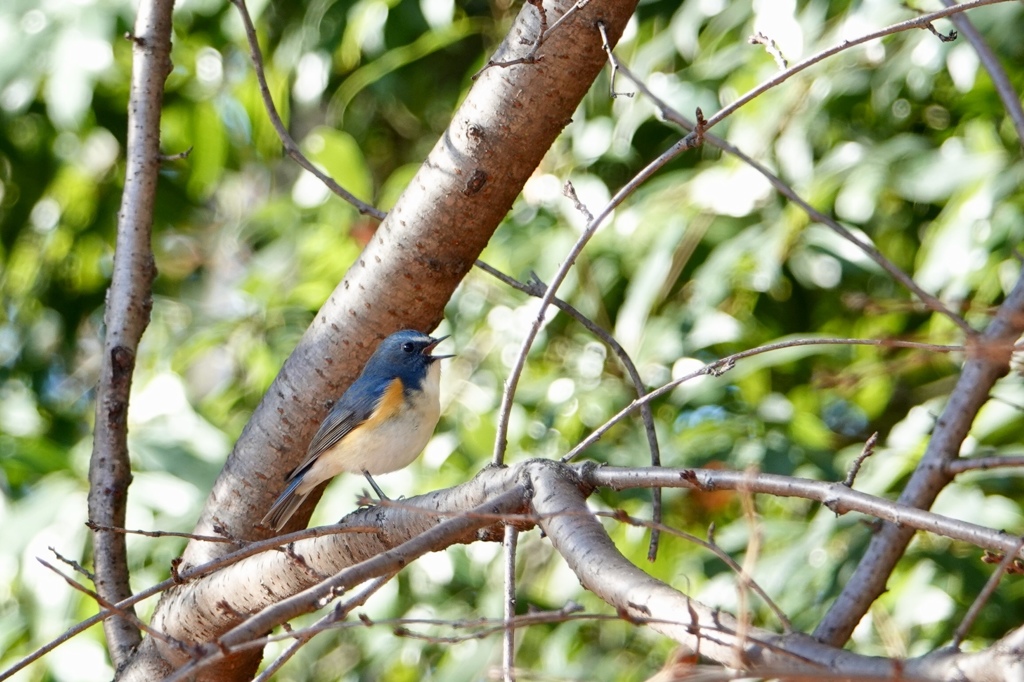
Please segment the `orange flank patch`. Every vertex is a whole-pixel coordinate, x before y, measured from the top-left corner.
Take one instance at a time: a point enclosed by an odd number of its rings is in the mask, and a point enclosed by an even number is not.
[[[364,422],[362,426],[377,426],[397,416],[402,411],[405,400],[404,395],[404,386],[401,378],[395,378],[381,396],[376,405],[372,415]]]

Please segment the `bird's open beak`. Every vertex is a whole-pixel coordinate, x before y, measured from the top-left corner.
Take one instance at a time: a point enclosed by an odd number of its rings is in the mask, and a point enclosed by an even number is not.
[[[454,357],[454,354],[442,355],[434,355],[430,352],[439,344],[451,335],[447,335],[442,337],[434,339],[423,349],[422,354],[430,357],[435,360],[437,360]]]

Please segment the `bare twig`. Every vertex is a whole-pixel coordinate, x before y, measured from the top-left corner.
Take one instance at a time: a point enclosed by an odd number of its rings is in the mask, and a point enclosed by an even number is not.
[[[516,564],[518,531],[513,525],[507,524],[504,530],[504,551],[505,555],[504,574],[504,587],[505,591],[503,619],[506,624],[512,623],[516,616]],[[503,682],[516,682],[515,666],[515,627],[506,627],[502,634],[502,670]]]
[[[860,239],[838,221],[818,210],[805,200],[790,186],[765,166],[722,138],[706,132],[704,137],[708,143],[735,156],[764,176],[777,191],[798,206],[813,220],[827,227],[854,245],[905,288],[913,293],[930,309],[947,317],[968,336],[973,336],[976,332],[962,317],[954,312],[939,299],[923,289],[907,274],[871,244]],[[649,89],[643,81],[624,66],[619,66],[622,73],[633,82],[642,93],[655,103],[664,118],[687,130],[701,130],[701,121],[692,122],[669,105]]]
[[[621,522],[662,532],[680,538],[704,548],[711,552],[721,560],[738,576],[742,576],[744,568],[713,540],[713,525],[709,529],[708,538],[705,540],[686,532],[659,522],[653,522],[628,515],[625,511],[617,510],[613,512],[594,512],[598,516],[611,518]],[[792,624],[782,610],[759,584],[748,574],[746,583],[764,602],[777,618],[785,631],[789,632],[793,630]]]
[[[543,59],[537,54],[546,37],[548,24],[547,13],[543,5],[543,0],[526,0],[526,2],[537,10],[539,23],[536,36],[527,54],[521,57],[509,60],[490,60],[477,72],[470,79],[475,82],[487,69],[494,67],[503,68],[524,64],[535,64]],[[524,44],[528,41],[522,40]]]
[[[897,348],[911,348],[936,352],[961,352],[967,349],[963,346],[956,346],[929,344],[898,340],[834,338],[801,338],[764,345],[736,353],[720,359],[647,393],[632,402],[594,431],[562,458],[563,463],[570,461],[596,442],[605,433],[616,424],[641,406],[670,392],[680,385],[697,377],[706,375],[719,376],[733,367],[738,360],[786,348],[815,345],[855,345]]]
[[[951,30],[949,34],[940,33],[930,22],[923,27],[935,36],[942,42],[952,42],[956,40],[958,36],[957,30]]]
[[[968,358],[931,435],[925,451],[898,499],[901,504],[927,509],[952,478],[946,470],[946,464],[957,459],[963,443],[979,410],[988,400],[989,393],[996,381],[1008,373],[1015,343],[1024,331],[1024,273],[1023,271],[986,330],[970,344]],[[884,591],[889,577],[913,536],[913,529],[886,522],[871,538],[866,553],[815,631],[815,636],[821,641],[839,645],[845,642],[870,606]]]
[[[987,470],[999,468],[1024,468],[1024,456],[1018,455],[1016,456],[994,456],[971,458],[959,458],[946,463],[945,468],[949,475],[955,476],[968,471]]]
[[[647,393],[638,369],[630,356],[613,335],[564,300],[554,297],[552,301],[553,305],[568,314],[607,345],[619,360],[631,380],[638,397]],[[547,289],[546,285],[534,275],[530,283],[525,284],[505,274],[482,261],[478,260],[476,266],[490,274],[511,287],[538,298],[542,297]],[[649,448],[652,466],[659,466],[661,462],[659,442],[651,408],[649,403],[644,403],[640,409]],[[662,496],[660,488],[652,488],[652,519],[656,524],[661,521],[662,505]],[[648,560],[653,562],[657,555],[659,528],[652,525],[648,554]],[[588,210],[577,197],[571,183],[566,182],[566,195],[577,204],[577,208],[588,216],[588,220],[593,219]]]
[[[168,162],[187,159],[191,154],[193,150],[192,145],[186,149],[180,152],[172,154],[161,154],[160,159],[164,162]]]
[[[647,165],[617,192],[608,203],[587,226],[567,255],[554,275],[539,305],[537,316],[524,338],[514,364],[506,381],[497,422],[497,430],[492,461],[496,464],[502,464],[507,443],[508,421],[517,385],[525,365],[526,357],[543,323],[546,310],[554,298],[558,289],[585,246],[606,218],[647,179],[679,154],[698,145],[700,138],[698,134],[691,133]]]
[[[537,36],[527,54],[522,57],[504,61],[490,59],[486,65],[470,78],[475,82],[485,70],[492,67],[506,68],[512,66],[523,64],[531,64],[539,62],[543,57],[538,56],[539,49],[567,19],[588,5],[591,0],[579,0],[549,26],[547,13],[543,5],[543,0],[527,0],[527,3],[534,7],[538,12],[540,25],[537,32]]]
[[[319,169],[304,156],[285,126],[276,108],[266,80],[264,64],[254,25],[244,0],[230,0],[238,9],[242,20],[261,95],[271,123],[279,138],[287,155],[293,159],[300,166],[315,176],[333,192],[354,207],[361,214],[383,220],[386,213],[360,200],[338,184],[335,180]]]
[[[989,577],[985,585],[974,600],[955,632],[952,640],[951,647],[958,650],[966,637],[981,611],[991,598],[998,586],[1002,577],[1014,562],[1019,559],[1018,555],[1024,546],[1024,537],[1020,537],[1017,542],[1016,549],[1011,552],[1006,552],[1003,558]]]
[[[748,591],[753,581],[753,574],[760,551],[761,543],[761,532],[756,517],[753,495],[747,490],[740,490],[740,498],[744,517],[750,530],[743,562],[741,570],[738,574],[737,589],[738,594],[736,619],[738,624],[736,629],[737,643],[737,657],[741,658],[740,652],[746,646],[749,630],[752,624],[750,610],[748,604]],[[757,472],[751,468],[745,472],[749,478],[756,476]]]
[[[752,475],[748,472],[713,469],[594,467],[592,463],[576,464],[576,470],[588,484],[620,490],[651,487],[680,488],[705,491],[724,490],[746,491],[751,493],[811,500],[821,503],[837,515],[853,512],[877,518],[906,528],[912,532],[919,530],[996,552],[1014,552],[1018,538],[998,530],[924,510],[848,488],[841,483],[762,473]]]
[[[262,645],[262,637],[267,631],[300,615],[314,611],[330,601],[346,590],[367,580],[397,572],[417,558],[476,529],[482,528],[493,523],[491,516],[522,507],[528,492],[521,483],[467,513],[455,516],[397,546],[360,563],[346,567],[328,579],[297,594],[266,607],[221,635],[216,643],[202,646],[203,655],[177,669],[165,682],[181,682],[232,654]]]
[[[609,94],[610,98],[614,99],[620,96],[632,98],[636,94],[633,92],[617,92],[615,89],[615,78],[619,69],[619,63],[613,52],[609,42],[606,28],[604,22],[598,20],[597,25],[603,40],[602,47],[606,52],[611,70],[609,81]]]
[[[669,161],[682,152],[700,144],[708,130],[741,106],[799,72],[829,57],[853,46],[897,32],[923,27],[936,19],[974,7],[992,4],[1006,0],[976,0],[905,21],[825,50],[797,64],[750,91],[705,121],[699,111],[694,130],[646,167],[619,191],[595,220],[588,225],[557,271],[539,307],[538,315],[523,341],[515,362],[506,382],[498,417],[498,424],[492,461],[496,464],[502,464],[507,443],[508,420],[516,388],[525,363],[525,358],[543,322],[546,309],[565,276],[586,244],[606,217],[638,186]],[[951,311],[935,297],[924,291],[872,246],[863,243],[842,226],[818,213],[826,224],[853,241],[902,283],[913,291],[934,309],[943,312],[969,336],[974,336],[974,330],[961,318]],[[815,210],[804,202],[805,210]]]
[[[83,567],[79,562],[64,556],[52,546],[47,547],[58,560],[67,565],[90,581],[95,581],[95,575]]]
[[[955,14],[950,16],[950,20],[960,30],[975,49],[983,66],[988,73],[999,96],[1010,118],[1013,122],[1018,138],[1019,143],[1024,144],[1024,109],[1022,105],[1020,96],[1016,91],[1006,71],[995,54],[970,20],[965,14]],[[958,5],[952,0],[942,0],[943,4],[949,9]]]
[[[579,198],[574,186],[570,180],[566,180],[563,186],[563,195],[568,198],[573,203],[574,207],[584,218],[588,225],[593,219],[593,215],[586,205]]]
[[[339,604],[332,612],[322,618],[309,628],[289,633],[296,640],[281,655],[263,670],[252,682],[266,682],[297,653],[299,649],[316,635],[333,626],[344,619],[352,610],[364,604],[369,598],[394,577],[394,573],[377,578],[372,581],[356,595],[343,604]]]
[[[63,573],[53,565],[41,558],[37,557],[38,562],[58,575],[72,588],[81,592],[97,602],[100,606],[117,614],[117,616],[132,623],[136,627],[150,635],[184,652],[188,652],[189,648],[184,643],[150,627],[136,616],[133,609],[123,609],[105,599],[97,593],[87,588]]]
[[[149,531],[137,529],[129,529],[111,526],[107,526],[90,521],[87,521],[85,525],[94,531],[100,531],[124,534],[129,534],[155,538],[168,537],[177,537],[206,542],[226,543],[240,545],[244,543],[234,539],[217,536],[197,535],[183,532],[167,531]]]
[[[712,128],[737,110],[765,92],[784,82],[796,74],[834,55],[859,45],[893,34],[913,29],[925,29],[937,19],[961,13],[973,8],[1010,1],[1008,0],[972,0],[916,17],[852,39],[843,41],[835,46],[819,52],[801,61],[757,86],[717,112],[707,122],[707,128]]]
[[[185,571],[178,573],[172,569],[173,576],[113,605],[111,609],[105,609],[73,626],[57,637],[21,659],[9,668],[0,672],[0,682],[8,678],[44,656],[67,641],[95,625],[144,600],[161,593],[175,585],[201,578],[216,572],[245,558],[272,549],[279,549],[284,545],[302,539],[325,536],[337,533],[375,533],[379,530],[373,527],[349,526],[342,524],[311,528],[257,542],[250,543],[241,549]]]
[[[863,463],[866,459],[874,454],[874,450],[878,437],[878,432],[873,432],[866,441],[860,454],[856,457],[849,470],[846,477],[843,482],[843,485],[852,488],[857,475]]]
[[[584,8],[589,4],[590,0],[579,0],[556,20],[550,26],[542,35],[542,42],[548,39],[561,25],[564,22],[578,11]]]

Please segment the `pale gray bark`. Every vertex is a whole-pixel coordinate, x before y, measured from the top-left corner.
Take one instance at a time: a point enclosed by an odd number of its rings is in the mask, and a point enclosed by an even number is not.
[[[100,379],[97,389],[93,450],[90,462],[88,508],[90,521],[104,527],[123,527],[131,469],[127,443],[127,412],[138,344],[151,316],[151,286],[155,273],[150,239],[160,162],[160,121],[164,81],[171,70],[170,47],[172,0],[143,0],[139,6],[133,41],[133,63],[129,102],[125,182],[119,215],[111,285],[108,290],[104,320],[105,330]],[[95,587],[99,595],[112,603],[131,596],[124,534],[99,529],[93,531]],[[116,617],[104,621],[108,649],[115,666],[122,666],[141,639],[140,629],[127,619]]]

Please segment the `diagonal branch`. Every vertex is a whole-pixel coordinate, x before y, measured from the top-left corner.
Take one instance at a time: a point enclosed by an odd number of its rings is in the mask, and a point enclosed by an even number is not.
[[[602,340],[612,351],[620,361],[630,378],[638,397],[642,397],[647,392],[638,369],[630,356],[613,335],[564,300],[554,296],[551,303],[559,309],[572,317],[589,331]],[[525,284],[509,276],[486,263],[478,260],[476,266],[513,288],[538,298],[544,295],[546,287],[536,276],[531,283]],[[643,403],[640,407],[641,418],[643,422],[650,452],[652,466],[659,466],[661,462],[660,448],[650,403]],[[651,534],[649,546],[648,559],[653,562],[656,557],[660,530],[656,525],[661,521],[662,505],[660,488],[652,488],[652,520],[656,523],[650,529]]]
[[[445,520],[393,548],[375,555],[361,562],[346,567],[327,579],[316,583],[305,590],[269,605],[221,635],[215,643],[207,644],[201,657],[179,668],[166,682],[179,682],[190,679],[199,670],[224,659],[236,650],[255,647],[262,648],[264,635],[271,629],[296,617],[316,610],[346,591],[366,581],[395,573],[419,557],[439,548],[474,538],[474,532],[494,524],[501,515],[510,514],[523,508],[528,496],[527,487],[517,484],[505,492],[468,511]],[[268,590],[268,597],[277,597]]]
[[[127,410],[138,344],[149,321],[152,306],[151,285],[156,274],[151,247],[151,233],[158,175],[160,168],[160,121],[164,81],[171,71],[170,52],[171,17],[174,0],[143,0],[139,6],[133,41],[133,66],[130,92],[125,182],[119,214],[111,284],[107,294],[104,322],[106,330],[96,402],[95,428],[89,475],[88,513],[90,521],[103,526],[123,527],[131,469],[127,440]],[[93,531],[95,584],[98,593],[106,602],[117,603],[131,595],[124,534],[101,530]],[[114,617],[104,623],[108,649],[115,666],[120,666],[142,639],[139,628],[127,618]]]
[[[995,54],[966,14],[951,14],[950,19],[960,32],[964,34],[977,53],[982,64],[992,80],[996,90],[1009,116],[1013,122],[1017,135],[1019,144],[1024,145],[1024,108],[1021,103],[1021,98],[1014,88],[1006,71]],[[941,0],[947,8],[958,6],[953,0]]]
[[[925,509],[929,508],[939,493],[953,477],[946,465],[957,460],[962,445],[979,410],[989,400],[989,393],[996,381],[1007,374],[1015,343],[1024,331],[1024,271],[1015,286],[1000,306],[995,317],[984,332],[969,347],[969,357],[942,413],[937,421],[925,452],[898,499],[900,504]],[[873,535],[864,556],[832,606],[815,631],[815,636],[822,641],[840,645],[846,641],[870,606],[885,590],[887,581],[914,534],[914,529],[884,522],[881,529]]]
[[[906,273],[871,244],[862,240],[836,220],[815,208],[779,177],[762,164],[725,139],[706,132],[704,138],[707,143],[735,156],[764,176],[777,191],[802,209],[810,219],[829,228],[858,248],[906,289],[914,294],[931,310],[947,317],[968,336],[974,335],[975,331],[962,317],[951,310],[937,297],[923,289]],[[688,131],[695,130],[695,124],[673,108],[648,88],[646,84],[627,67],[619,63],[618,69],[649,99],[656,105],[664,118]],[[615,59],[610,52],[609,58]]]
[[[357,209],[360,214],[371,216],[381,221],[387,215],[382,211],[360,200],[341,186],[332,178],[311,163],[301,151],[282,121],[275,105],[267,83],[262,55],[253,23],[244,0],[230,0],[237,8],[242,20],[262,99],[270,121],[280,140],[287,154],[303,168],[315,176],[337,195]]]

